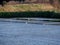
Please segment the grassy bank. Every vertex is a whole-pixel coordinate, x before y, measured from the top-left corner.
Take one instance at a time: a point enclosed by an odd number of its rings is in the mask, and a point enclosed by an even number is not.
[[[49,4],[17,4],[15,5],[6,5],[2,6],[4,7],[0,6],[0,12],[17,12],[30,11],[49,11],[54,10],[53,6],[52,6]]]
[[[22,17],[37,17],[40,18],[38,17],[49,18],[60,18],[60,13],[56,13],[52,11],[53,12],[47,11],[30,11],[28,12],[0,12],[0,18],[9,18]]]

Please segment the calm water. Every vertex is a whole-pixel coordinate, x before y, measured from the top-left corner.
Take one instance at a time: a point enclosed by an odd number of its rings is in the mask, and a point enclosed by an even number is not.
[[[27,24],[27,23],[18,23],[18,22],[12,22],[13,20],[12,21],[10,20],[10,21],[5,21],[4,20],[2,21],[2,20],[0,20],[0,45],[60,45],[60,25],[45,25],[45,24]],[[11,21],[11,22],[10,21]]]

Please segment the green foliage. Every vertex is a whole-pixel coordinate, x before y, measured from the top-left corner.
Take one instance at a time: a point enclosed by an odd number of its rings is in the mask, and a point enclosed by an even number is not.
[[[35,12],[30,11],[28,12],[0,12],[0,18],[9,18],[22,17],[37,17],[50,18],[60,18],[60,13],[56,13],[52,11],[53,12],[45,11],[33,11]]]

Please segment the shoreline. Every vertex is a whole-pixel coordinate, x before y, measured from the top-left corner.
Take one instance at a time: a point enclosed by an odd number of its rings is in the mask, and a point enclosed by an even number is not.
[[[60,25],[60,21],[54,21],[56,20],[60,20],[60,19],[45,19],[47,18],[43,19],[45,18],[39,18],[41,19],[37,18],[36,19],[34,18],[20,18],[18,21],[17,18],[6,19],[0,18],[0,22],[4,22],[17,23],[21,23],[30,24],[34,24],[47,25]]]

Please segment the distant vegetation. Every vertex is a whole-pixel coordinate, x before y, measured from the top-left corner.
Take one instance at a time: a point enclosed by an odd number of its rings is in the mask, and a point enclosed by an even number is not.
[[[14,5],[5,5],[2,7],[0,7],[0,12],[18,12],[31,11],[53,11],[54,10],[55,12],[55,8],[49,4],[18,4]]]
[[[49,0],[51,5],[56,8],[59,9],[60,9],[60,0]]]
[[[4,7],[0,7],[0,18],[8,18],[21,17],[38,17],[51,18],[60,18],[60,12],[57,10],[55,10],[55,8],[48,4],[18,4],[16,5],[4,5]],[[57,13],[58,11],[59,13]]]
[[[47,11],[30,11],[28,12],[0,12],[0,18],[13,18],[17,17],[15,18],[22,17],[20,18],[25,17],[36,17],[41,18],[39,17],[48,18],[60,18],[60,13],[56,13],[52,11],[53,12]]]
[[[21,2],[24,3],[49,3],[53,6],[60,9],[60,0],[0,0],[0,4],[2,4],[2,6],[6,4],[10,1],[15,1],[16,2],[17,1],[21,3]],[[12,4],[13,4],[13,3],[12,2]]]
[[[59,9],[59,5],[58,4],[60,4],[60,3],[57,3],[56,5],[54,1],[52,1],[52,2],[50,1],[51,2],[50,4],[15,4],[15,5],[7,5],[7,4],[5,4],[6,2],[4,2],[4,3],[0,2],[0,3],[2,3],[4,6],[0,6],[0,18],[14,18],[14,17],[44,17],[44,18],[60,18],[60,9]],[[58,11],[59,13],[57,13]],[[5,4],[5,5],[4,4]],[[50,4],[51,4],[51,5]],[[56,8],[55,8],[56,7]],[[57,9],[58,8],[58,9]]]

